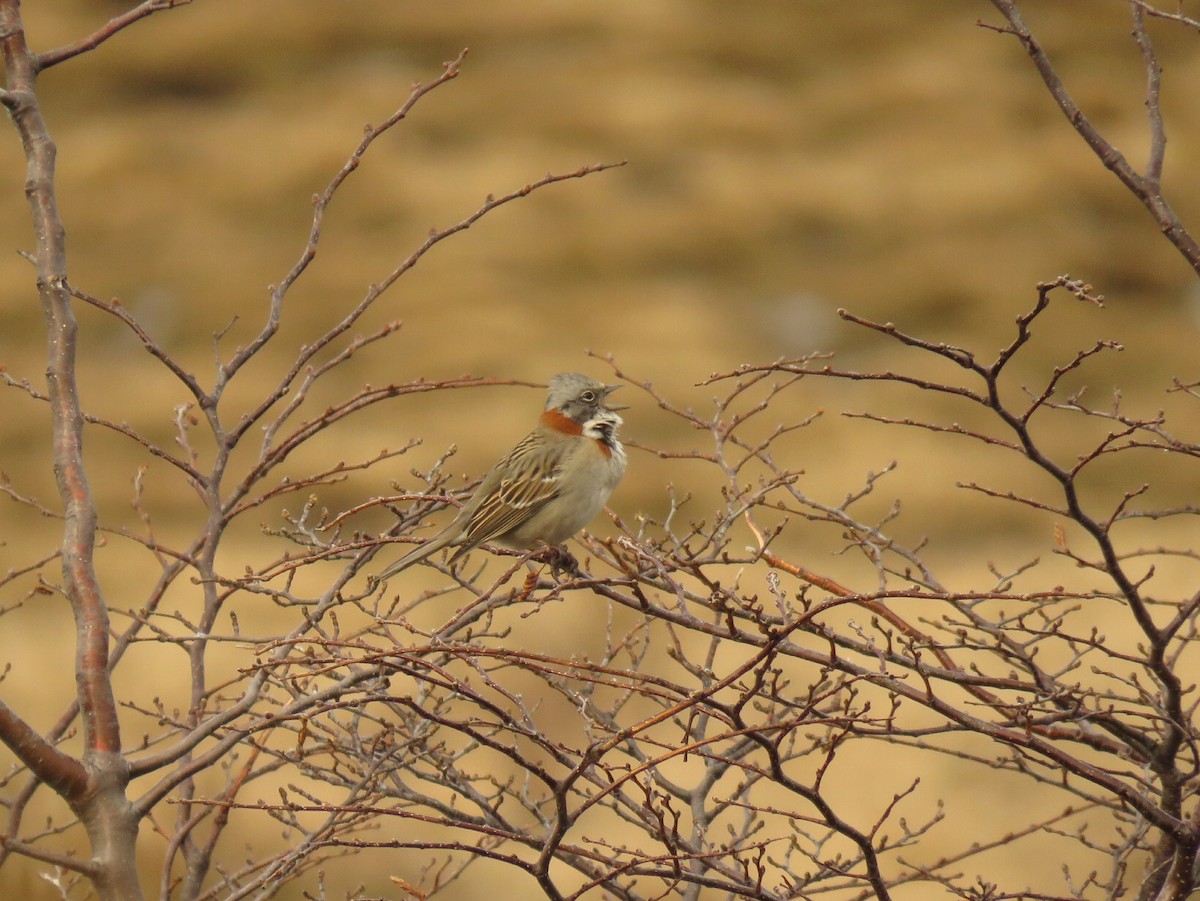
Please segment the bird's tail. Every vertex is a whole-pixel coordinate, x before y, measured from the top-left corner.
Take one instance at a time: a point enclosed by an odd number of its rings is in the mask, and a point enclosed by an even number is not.
[[[449,534],[443,534],[434,537],[417,547],[383,570],[376,578],[378,582],[383,582],[392,576],[414,564],[423,560],[450,544],[453,536]]]

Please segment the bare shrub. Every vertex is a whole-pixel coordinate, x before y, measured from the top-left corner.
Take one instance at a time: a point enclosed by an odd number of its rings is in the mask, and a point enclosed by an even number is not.
[[[552,175],[487,200],[380,276],[335,325],[294,349],[281,377],[231,401],[254,360],[277,341],[287,296],[319,251],[325,209],[382,136],[461,70],[461,55],[364,136],[314,203],[311,231],[299,259],[274,289],[254,340],[232,349],[215,334],[211,370],[193,372],[116,300],[99,299],[69,282],[54,180],[54,148],[37,102],[37,77],[180,0],[148,0],[76,44],[36,55],[27,46],[16,0],[0,0],[0,48],[7,68],[3,99],[27,153],[38,290],[49,335],[46,389],[6,371],[4,381],[49,409],[59,501],[51,506],[7,481],[2,489],[29,513],[62,521],[62,548],[3,577],[10,593],[31,582],[70,603],[76,697],[48,729],[0,702],[0,736],[16,761],[4,781],[1,865],[15,856],[37,861],[65,898],[86,881],[100,898],[144,898],[137,862],[140,835],[158,838],[158,896],[190,899],[268,897],[303,876],[308,897],[365,896],[366,889],[325,885],[325,867],[348,853],[380,861],[396,893],[422,899],[450,889],[471,868],[513,869],[526,893],[555,897],[900,898],[941,888],[961,898],[1184,898],[1191,892],[1200,838],[1194,803],[1198,737],[1189,671],[1196,630],[1190,469],[1200,450],[1185,425],[1200,391],[1187,379],[1169,386],[1170,413],[1136,414],[1119,401],[1090,405],[1074,387],[1119,344],[1070,347],[1031,384],[1013,370],[1058,303],[1101,304],[1092,287],[1065,276],[1043,282],[1000,351],[987,355],[843,312],[843,318],[915,352],[913,370],[851,371],[817,355],[711,375],[712,409],[692,410],[606,359],[616,377],[641,391],[641,405],[693,438],[685,448],[630,444],[646,458],[672,461],[706,494],[697,502],[682,479],[669,488],[666,517],[611,517],[610,537],[582,535],[579,567],[565,575],[515,554],[477,552],[451,568],[433,558],[420,570],[428,589],[370,578],[426,520],[461,496],[442,457],[398,492],[333,511],[321,494],[405,456],[412,444],[295,477],[287,464],[341,421],[387,399],[513,384],[501,379],[410,380],[366,387],[329,405],[316,392],[330,372],[394,335],[393,323],[357,335],[366,311],[433,247],[506,204],[607,165]],[[1036,489],[972,480],[964,488],[1012,507],[1052,536],[1045,555],[1004,569],[981,561],[971,587],[941,573],[921,542],[897,538],[898,508],[880,498],[881,472],[836,499],[807,484],[794,448],[821,416],[778,417],[786,392],[831,382],[900,385],[964,414],[947,422],[909,412],[856,414],[867,428],[908,428],[1012,457],[1036,477]],[[166,440],[83,410],[78,385],[76,304],[86,304],[119,321],[188,396]],[[1013,3],[994,1],[1005,21],[995,29],[1020,39],[1064,113],[1194,267],[1200,254],[1160,192],[1165,136],[1158,105],[1159,71],[1144,17],[1196,28],[1188,17],[1133,0],[1134,35],[1149,74],[1150,163],[1135,174],[1073,105]],[[131,458],[172,472],[198,526],[191,535],[160,535],[138,477],[134,492],[140,527],[108,527],[98,518],[82,453],[85,425],[126,439]],[[1013,824],[944,835],[962,798],[933,795],[896,760],[960,767],[984,799],[1031,786],[1042,801]],[[98,538],[138,545],[155,564],[150,590],[134,602],[109,599],[94,566]],[[1067,861],[1054,886],[990,868],[990,852],[1013,845]],[[164,685],[121,691],[122,664],[137,652],[153,655]],[[797,548],[815,540],[841,544],[840,571],[822,571]],[[230,846],[235,822],[262,833],[250,850]],[[55,796],[48,821],[30,814],[40,788]],[[122,715],[146,730],[139,745],[123,740]],[[276,556],[253,543],[265,515]]]

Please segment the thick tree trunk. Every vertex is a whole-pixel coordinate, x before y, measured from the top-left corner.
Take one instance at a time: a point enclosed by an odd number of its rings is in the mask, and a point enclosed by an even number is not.
[[[137,871],[136,846],[139,818],[127,799],[128,767],[122,754],[101,752],[88,756],[87,767],[90,775],[88,796],[75,806],[88,834],[95,871],[92,877],[99,895],[105,901],[140,901],[143,895]]]

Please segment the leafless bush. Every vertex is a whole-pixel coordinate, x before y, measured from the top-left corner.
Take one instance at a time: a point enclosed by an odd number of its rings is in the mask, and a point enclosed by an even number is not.
[[[635,450],[677,462],[721,500],[703,511],[681,483],[670,489],[667,517],[612,518],[611,538],[584,535],[581,569],[565,577],[512,556],[476,553],[452,567],[430,560],[431,590],[376,585],[377,560],[458,495],[441,459],[412,488],[333,512],[319,498],[333,484],[374,474],[410,446],[294,478],[284,464],[343,419],[384,400],[509,383],[494,379],[414,380],[366,388],[329,407],[313,399],[314,386],[351,358],[393,335],[394,325],[356,336],[365,312],[431,248],[513,199],[607,167],[589,166],[495,197],[427,241],[374,284],[338,323],[297,350],[281,378],[245,406],[225,395],[277,335],[287,295],[319,251],[324,210],[381,136],[460,70],[461,56],[364,137],[315,202],[311,233],[298,261],[274,289],[257,337],[233,350],[216,334],[211,372],[188,370],[117,301],[99,299],[69,283],[53,176],[54,149],[37,104],[37,76],[179,0],[149,0],[77,44],[38,55],[28,49],[15,0],[0,0],[0,44],[8,75],[2,99],[27,150],[38,287],[50,336],[46,390],[7,372],[2,378],[51,410],[60,505],[46,505],[8,482],[3,491],[29,509],[62,520],[61,580],[50,580],[47,558],[9,572],[2,583],[14,593],[37,572],[71,604],[78,699],[45,731],[0,703],[0,735],[16,761],[5,781],[1,864],[16,856],[36,860],[65,897],[84,879],[103,898],[143,898],[136,860],[140,829],[159,838],[158,896],[187,899],[267,897],[303,875],[310,896],[367,894],[351,886],[325,886],[324,867],[334,857],[377,850],[396,894],[425,899],[450,888],[471,867],[513,868],[528,893],[554,898],[897,898],[941,888],[960,898],[1182,899],[1190,893],[1200,842],[1195,800],[1198,734],[1189,673],[1200,595],[1163,571],[1193,574],[1198,555],[1186,538],[1198,508],[1177,492],[1200,447],[1167,419],[1089,403],[1070,389],[1117,344],[1072,348],[1031,386],[1011,372],[1057,303],[1101,304],[1091,287],[1064,276],[1042,283],[1007,344],[990,357],[845,313],[847,321],[899,343],[956,375],[933,379],[924,369],[856,373],[814,356],[711,375],[712,410],[690,410],[607,361],[651,409],[694,437],[684,450],[635,444]],[[1034,491],[976,481],[963,486],[1049,524],[1049,555],[1077,570],[1069,585],[1039,559],[991,572],[967,589],[892,533],[898,510],[876,502],[883,473],[835,500],[806,485],[792,446],[820,417],[777,418],[786,392],[831,381],[898,384],[964,410],[958,423],[868,411],[864,427],[914,428],[1011,456],[1042,477]],[[75,302],[118,319],[192,399],[175,417],[173,444],[85,412],[77,399]],[[169,467],[196,505],[198,528],[185,542],[161,539],[137,482],[141,528],[108,528],[97,517],[81,452],[85,424],[125,437],[136,455]],[[994,2],[1078,130],[1143,202],[1193,267],[1200,253],[1160,193],[1164,141],[1158,69],[1144,17],[1195,27],[1191,19],[1133,0],[1134,33],[1149,72],[1150,165],[1134,174],[1077,111],[1012,3]],[[963,766],[981,796],[1034,785],[1046,803],[1016,826],[944,836],[957,799],[939,798],[886,763],[901,758]],[[92,566],[98,535],[141,546],[158,566],[153,588],[133,606],[108,600]],[[986,875],[991,851],[1015,845],[1068,860],[1057,885],[1032,885],[1025,874]],[[161,652],[162,694],[121,696],[113,682],[131,651],[145,646]],[[293,511],[267,527],[290,550],[272,560],[251,557],[231,539],[286,499]],[[800,556],[792,535],[838,535],[848,562],[836,579]],[[281,830],[287,840],[231,849],[233,824]],[[1185,418],[1200,395],[1195,382],[1177,381],[1168,393]],[[28,814],[40,788],[64,803],[45,824]],[[147,730],[138,748],[121,741],[120,710]],[[395,522],[381,534],[360,524],[384,510]],[[259,631],[265,606],[285,625]],[[162,698],[177,688],[189,699],[179,710]],[[84,832],[86,853],[60,840]],[[1120,634],[1098,627],[1101,610]]]

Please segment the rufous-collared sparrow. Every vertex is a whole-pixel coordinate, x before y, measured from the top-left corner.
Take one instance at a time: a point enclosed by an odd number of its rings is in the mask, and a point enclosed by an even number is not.
[[[490,469],[449,527],[389,566],[377,577],[380,582],[443,548],[457,547],[447,562],[453,562],[482,543],[492,541],[520,551],[560,544],[584,527],[600,511],[626,470],[626,456],[616,432],[623,419],[615,412],[626,407],[607,404],[607,396],[620,385],[606,385],[580,373],[559,373],[550,379],[547,399],[537,427]]]

